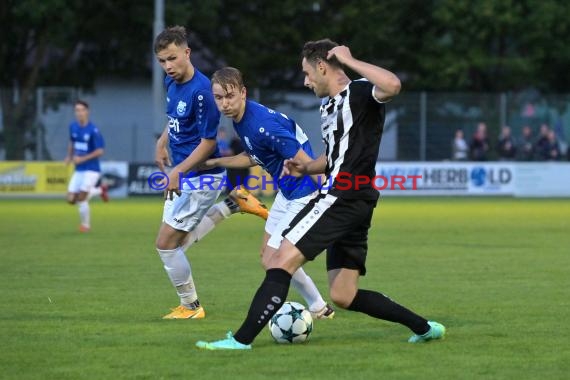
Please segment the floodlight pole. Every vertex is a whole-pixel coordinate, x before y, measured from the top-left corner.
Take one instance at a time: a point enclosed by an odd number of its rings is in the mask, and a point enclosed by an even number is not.
[[[166,124],[165,118],[164,101],[164,91],[163,86],[164,74],[162,69],[154,57],[154,50],[152,50],[153,64],[152,77],[152,81],[153,119],[152,117],[153,123],[152,130],[157,134],[161,134],[163,131]],[[164,29],[164,0],[155,0],[154,5],[153,42],[152,40],[151,47],[154,42],[154,38]]]
[[[43,105],[44,91],[43,87],[38,87],[36,90],[36,117],[34,129],[35,133],[35,160],[39,161],[44,159],[42,146],[43,140],[43,127],[41,123],[41,119],[43,115]]]

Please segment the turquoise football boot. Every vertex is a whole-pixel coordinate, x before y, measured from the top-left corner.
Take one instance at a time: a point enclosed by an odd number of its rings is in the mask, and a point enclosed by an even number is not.
[[[442,339],[444,336],[446,331],[445,326],[437,322],[433,321],[428,321],[430,328],[425,334],[421,335],[414,335],[409,338],[408,342],[413,343],[419,343],[426,342],[437,339]]]
[[[224,339],[212,342],[198,341],[196,344],[197,347],[201,349],[212,350],[247,350],[251,349],[251,345],[243,344],[235,340],[231,331],[229,331],[226,336],[226,339]]]

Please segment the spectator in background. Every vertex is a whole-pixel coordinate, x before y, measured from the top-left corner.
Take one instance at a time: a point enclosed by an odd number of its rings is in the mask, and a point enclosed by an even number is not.
[[[227,171],[228,179],[232,187],[232,189],[240,184],[240,181],[243,185],[244,180],[250,173],[250,168],[233,168],[231,169],[226,169]],[[233,152],[232,155],[236,155],[241,154],[244,150],[240,138],[236,135],[231,139],[230,144],[230,148]]]
[[[220,129],[217,137],[221,155],[227,157],[237,155],[244,151],[239,136],[233,136],[230,140],[225,130]],[[244,180],[250,173],[249,168],[226,168],[227,175],[229,186],[223,190],[223,194],[227,194],[240,184],[243,184]]]
[[[514,160],[516,153],[516,148],[514,140],[511,134],[511,128],[508,126],[503,126],[499,140],[497,144],[497,152],[500,160]]]
[[[484,122],[480,122],[477,127],[477,129],[473,136],[469,146],[469,155],[471,160],[476,161],[487,161],[488,157],[488,152],[490,147],[489,140],[487,136],[487,127]]]
[[[549,152],[549,140],[548,136],[550,131],[550,129],[547,124],[541,124],[540,128],[538,140],[536,141],[534,150],[536,159],[541,161],[548,160],[550,155]]]
[[[233,156],[234,153],[231,147],[229,139],[227,135],[226,131],[220,128],[218,129],[217,138],[216,138],[221,157]],[[233,189],[236,186],[232,180],[232,177],[234,177],[233,173],[230,173],[230,170],[226,170],[226,174],[230,183],[229,187],[224,187],[221,194],[224,195],[228,195]]]
[[[464,133],[462,129],[457,129],[455,133],[455,137],[452,143],[452,159],[456,161],[463,161],[467,160],[469,151],[469,147],[464,137]]]
[[[548,135],[547,134],[548,141],[546,147],[547,156],[547,160],[553,161],[557,161],[560,160],[561,156],[561,152],[560,150],[559,143],[556,137],[556,133],[552,130],[549,130]]]
[[[227,136],[226,131],[222,129],[218,129],[217,139],[218,147],[220,151],[220,155],[223,156],[233,156],[234,154],[231,149],[229,140]]]
[[[534,150],[532,130],[529,126],[525,125],[522,129],[522,135],[521,139],[518,144],[517,157],[519,161],[532,161],[534,157]]]

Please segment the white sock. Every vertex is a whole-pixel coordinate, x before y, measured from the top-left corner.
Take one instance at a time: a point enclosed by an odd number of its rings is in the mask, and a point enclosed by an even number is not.
[[[80,218],[81,225],[82,225],[86,227],[90,227],[90,208],[87,200],[83,201],[77,202]]]
[[[216,207],[217,210],[221,216],[223,216],[224,219],[230,217],[232,213],[232,212],[228,206],[225,201],[221,201],[214,205],[209,211],[213,209],[213,207]]]
[[[157,249],[161,259],[164,263],[164,267],[172,283],[175,288],[180,299],[181,304],[188,307],[192,306],[191,304],[197,300],[198,298],[191,271],[191,267],[189,262],[181,247],[179,247],[173,250],[163,250]]]
[[[311,278],[304,272],[303,268],[299,268],[292,276],[291,284],[299,293],[303,297],[305,301],[308,305],[311,312],[317,312],[321,310],[326,306],[326,302],[325,302],[316,286]]]
[[[94,196],[96,196],[100,195],[102,191],[101,187],[93,187],[89,190],[88,195],[88,199],[90,199]]]
[[[211,207],[210,208],[197,226],[193,230],[189,232],[182,246],[183,251],[186,251],[190,246],[199,241],[210,232],[214,229],[214,227],[222,221],[230,216],[231,212],[227,205],[223,202],[219,202]]]

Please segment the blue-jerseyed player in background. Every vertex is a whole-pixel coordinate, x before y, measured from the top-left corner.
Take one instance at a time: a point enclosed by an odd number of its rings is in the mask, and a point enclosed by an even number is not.
[[[165,192],[163,219],[156,241],[156,248],[166,271],[180,299],[180,304],[163,318],[168,319],[196,319],[205,317],[205,312],[198,299],[189,262],[184,252],[190,244],[185,243],[195,241],[196,228],[201,221],[210,226],[237,211],[250,212],[263,217],[266,209],[261,208],[254,198],[248,194],[241,197],[231,196],[222,202],[214,204],[221,191],[221,183],[225,174],[225,168],[198,169],[206,159],[220,157],[216,139],[220,115],[213,98],[209,79],[192,65],[185,27],[177,26],[164,30],[155,38],[154,51],[158,61],[166,73],[165,83],[167,94],[166,104],[168,123],[162,135],[157,142],[155,160],[160,169],[164,172],[166,165],[174,165],[168,176],[168,182]],[[202,189],[201,178],[206,178],[211,187]],[[252,203],[260,210],[251,211],[245,207]],[[179,188],[180,172],[185,176],[182,188]],[[172,163],[168,151],[168,146],[172,157]]]
[[[70,140],[68,146],[67,155],[64,161],[66,164],[75,163],[75,170],[68,186],[67,202],[71,204],[77,204],[79,209],[80,221],[79,232],[89,232],[91,227],[90,220],[90,214],[89,199],[95,195],[100,195],[105,202],[108,201],[107,187],[104,184],[97,186],[101,176],[101,169],[99,159],[104,153],[104,139],[97,127],[89,120],[89,107],[88,103],[82,100],[77,100],[74,105],[74,110],[76,121],[72,122],[69,127],[69,136]]]
[[[275,186],[279,191],[272,206],[266,223],[262,246],[262,263],[265,268],[270,256],[275,253],[282,240],[282,233],[296,214],[315,196],[317,188],[310,176],[298,178],[292,176],[280,178],[285,160],[293,158],[304,161],[311,161],[314,157],[308,138],[299,126],[291,119],[284,115],[246,98],[246,90],[241,72],[235,68],[227,67],[215,72],[212,77],[212,90],[217,107],[226,116],[232,119],[234,128],[241,140],[245,152],[235,156],[209,159],[204,166],[209,168],[220,166],[228,168],[243,168],[259,165],[271,175],[273,180],[261,181],[266,186]],[[320,318],[332,318],[335,312],[324,300],[311,278],[300,268],[293,274],[292,284],[305,300],[313,316]]]

